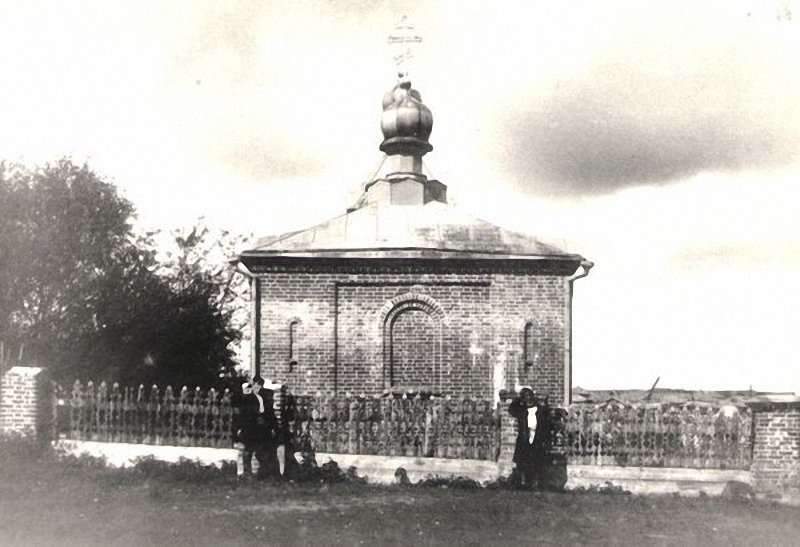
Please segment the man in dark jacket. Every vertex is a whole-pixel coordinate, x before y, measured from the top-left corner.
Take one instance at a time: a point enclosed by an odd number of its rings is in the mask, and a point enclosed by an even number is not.
[[[257,375],[252,381],[252,393],[245,395],[242,402],[241,423],[241,438],[244,445],[243,456],[244,475],[249,477],[252,472],[251,463],[253,453],[259,464],[258,477],[262,478],[279,475],[279,470],[276,452],[278,432],[278,425],[273,408],[274,392],[269,389],[264,389],[264,379]]]
[[[513,459],[521,478],[521,485],[525,487],[544,486],[544,472],[550,433],[549,414],[547,400],[538,398],[530,387],[523,387],[520,391],[519,396],[513,400],[509,406],[509,413],[517,419],[518,431]]]

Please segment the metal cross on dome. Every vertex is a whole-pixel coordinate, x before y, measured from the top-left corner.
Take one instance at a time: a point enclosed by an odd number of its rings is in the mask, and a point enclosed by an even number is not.
[[[392,50],[392,57],[398,68],[399,75],[408,76],[408,67],[409,61],[413,58],[412,45],[418,43],[422,42],[422,37],[416,34],[414,25],[409,22],[408,17],[404,15],[398,24],[396,24],[393,32],[389,34],[387,42]]]

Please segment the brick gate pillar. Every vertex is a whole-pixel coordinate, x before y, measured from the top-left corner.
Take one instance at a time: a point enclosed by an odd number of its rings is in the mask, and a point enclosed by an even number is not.
[[[47,441],[52,439],[54,416],[51,393],[51,384],[45,369],[38,367],[32,367],[14,366],[5,373],[0,381],[0,433],[16,433],[35,437],[40,440]]]
[[[751,471],[755,489],[758,495],[775,499],[800,502],[800,399],[788,401],[759,401],[747,403],[753,414],[753,453]]]
[[[500,400],[498,404],[498,411],[500,423],[500,448],[498,458],[499,469],[502,476],[509,476],[514,467],[513,456],[515,448],[517,433],[517,424],[516,419],[509,414],[508,408],[516,393],[500,390]]]

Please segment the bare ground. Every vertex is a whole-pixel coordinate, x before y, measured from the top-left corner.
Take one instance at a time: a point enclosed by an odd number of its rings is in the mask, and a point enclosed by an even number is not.
[[[0,458],[0,540],[1,545],[396,545],[412,543],[427,545],[543,544],[548,545],[795,545],[800,544],[800,509],[758,502],[735,502],[703,498],[641,497],[595,493],[543,493],[498,489],[468,489],[433,487],[377,487],[352,483],[239,483],[231,472],[198,472],[154,470],[126,471],[107,470],[84,462],[62,463],[50,458]]]

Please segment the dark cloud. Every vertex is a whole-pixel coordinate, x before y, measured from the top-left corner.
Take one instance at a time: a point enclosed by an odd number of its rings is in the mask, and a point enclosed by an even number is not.
[[[508,161],[512,164],[517,175],[537,193],[556,194],[600,193],[641,184],[665,183],[705,170],[733,171],[786,164],[796,159],[800,141],[793,101],[783,96],[756,96],[751,78],[775,77],[774,74],[740,72],[741,67],[725,63],[721,66],[700,66],[693,72],[663,77],[633,68],[606,66],[580,81],[563,82],[532,109],[520,109],[506,123]]]

